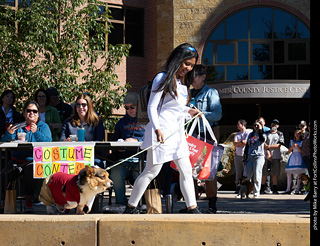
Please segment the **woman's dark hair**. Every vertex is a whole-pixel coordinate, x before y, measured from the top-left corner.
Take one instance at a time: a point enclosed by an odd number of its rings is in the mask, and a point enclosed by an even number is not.
[[[11,106],[12,108],[15,102],[15,97],[16,99],[14,92],[13,91],[9,89],[10,90],[6,90],[1,94],[1,98],[0,105],[4,104],[3,103],[2,99],[7,95],[11,93],[13,96],[13,101]]]
[[[35,98],[34,98],[36,102],[38,102],[37,99],[39,92],[43,92],[45,94],[46,98],[46,105],[49,105],[50,101],[50,97],[46,90],[45,90],[41,88],[37,90],[35,94]]]
[[[36,106],[38,110],[38,121],[36,122],[37,124],[40,120],[40,108],[39,104],[35,101],[31,100],[33,101],[29,101],[24,104],[23,109],[23,114],[27,108],[30,104],[32,104]]]
[[[176,47],[172,52],[164,65],[164,69],[166,73],[162,81],[159,86],[156,90],[158,92],[163,90],[164,92],[162,98],[163,99],[166,93],[169,93],[174,99],[177,94],[175,79],[175,75],[180,67],[183,61],[188,59],[195,58],[197,64],[198,55],[197,51],[192,45],[187,43],[183,43]],[[183,79],[184,84],[188,87],[192,82],[194,78],[194,67]]]

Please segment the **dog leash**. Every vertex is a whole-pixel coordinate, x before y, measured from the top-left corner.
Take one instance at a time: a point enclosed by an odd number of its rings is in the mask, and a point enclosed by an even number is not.
[[[158,142],[155,144],[150,146],[135,154],[115,164],[110,166],[105,169],[107,171],[127,161],[132,158],[141,154],[149,149],[153,147],[156,147],[160,145],[161,143],[162,142]],[[202,113],[203,112],[199,112],[198,114],[193,117],[187,122],[182,126],[185,127],[187,125]],[[181,129],[181,127],[179,127],[166,138],[165,141]]]

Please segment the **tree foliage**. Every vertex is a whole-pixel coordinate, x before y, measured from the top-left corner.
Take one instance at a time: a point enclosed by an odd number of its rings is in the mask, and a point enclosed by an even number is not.
[[[40,88],[56,87],[62,99],[69,103],[74,102],[76,96],[83,92],[90,93],[96,109],[103,120],[107,129],[111,129],[114,123],[110,118],[114,109],[118,109],[121,105],[127,86],[121,86],[116,73],[115,68],[129,52],[130,46],[121,44],[113,46],[109,44],[106,50],[106,35],[111,32],[111,25],[106,4],[95,0],[21,0],[17,11],[5,6],[0,6],[0,91],[11,89],[15,92],[17,100],[16,105],[19,110],[26,100],[33,99],[35,91]]]

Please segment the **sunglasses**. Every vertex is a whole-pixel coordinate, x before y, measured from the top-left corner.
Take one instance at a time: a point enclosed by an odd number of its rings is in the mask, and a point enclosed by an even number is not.
[[[76,103],[76,107],[78,108],[83,107],[83,108],[87,107],[87,104],[83,103],[82,104],[80,103]]]
[[[38,112],[38,110],[26,109],[27,113],[29,113],[33,112],[35,114],[39,113]]]
[[[133,105],[129,106],[125,106],[123,107],[127,110],[131,109],[135,109],[136,107],[136,105]]]

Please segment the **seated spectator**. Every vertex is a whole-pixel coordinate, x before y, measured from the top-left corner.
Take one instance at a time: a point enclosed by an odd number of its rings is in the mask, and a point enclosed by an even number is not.
[[[39,114],[40,108],[37,102],[31,101],[25,104],[23,108],[23,115],[25,119],[27,126],[19,129],[11,124],[7,130],[1,138],[1,142],[4,142],[18,139],[17,136],[18,131],[22,131],[26,133],[26,142],[52,142],[51,132],[49,126],[45,123],[40,120]],[[36,181],[33,177],[33,155],[32,150],[28,151],[11,151],[12,157],[8,164],[8,171],[13,170],[13,164],[17,164],[23,168],[23,170],[26,198],[26,212],[33,212],[32,201],[33,194],[35,189]],[[16,178],[16,174],[12,172],[8,174],[9,181]]]
[[[96,113],[95,113],[92,102],[89,96],[84,94],[82,94],[77,97],[72,117],[64,122],[62,128],[60,139],[60,141],[73,141],[70,139],[70,135],[77,135],[77,131],[78,127],[83,126],[85,130],[85,141],[105,141],[105,131],[102,120],[101,121]]]
[[[11,124],[17,123],[23,120],[19,112],[17,112],[14,106],[13,106],[15,102],[15,95],[13,91],[11,90],[5,90],[1,95],[1,99],[0,103],[2,110],[0,110],[0,137],[4,134],[7,129],[7,127]]]
[[[73,109],[72,108],[69,104],[65,103],[59,98],[59,94],[56,88],[52,87],[50,87],[46,90],[50,98],[50,105],[56,108],[58,111],[62,123],[67,119],[70,117],[71,117]]]
[[[59,114],[56,108],[53,107],[49,105],[50,99],[49,95],[47,94],[46,90],[42,89],[38,89],[35,94],[35,100],[39,105],[40,109],[39,114],[40,120],[48,124],[52,133],[52,137],[53,141],[58,141],[59,139],[59,133],[60,135],[62,125]]]
[[[60,141],[72,141],[69,135],[77,135],[77,129],[82,126],[85,130],[85,141],[105,141],[105,131],[102,120],[98,116],[95,112],[93,106],[92,101],[89,96],[85,94],[80,94],[76,99],[75,108],[74,106],[73,114],[71,118],[66,120],[63,124],[60,139]],[[103,168],[104,168],[104,164],[98,159],[95,159],[95,164]]]
[[[112,141],[139,142],[141,142],[143,139],[145,129],[144,128],[145,126],[138,123],[137,112],[137,106],[139,97],[137,93],[129,92],[124,99],[124,103],[126,111],[126,115],[118,121],[115,127],[115,131],[112,138]],[[127,204],[127,199],[125,195],[125,180],[131,175],[134,180],[138,177],[139,173],[139,158],[135,157],[130,159],[122,164],[115,167],[111,169],[110,177],[113,181],[116,198],[116,204],[125,205]],[[117,151],[113,154],[114,158],[120,161],[133,155],[137,152],[135,151],[128,150],[124,151]]]

